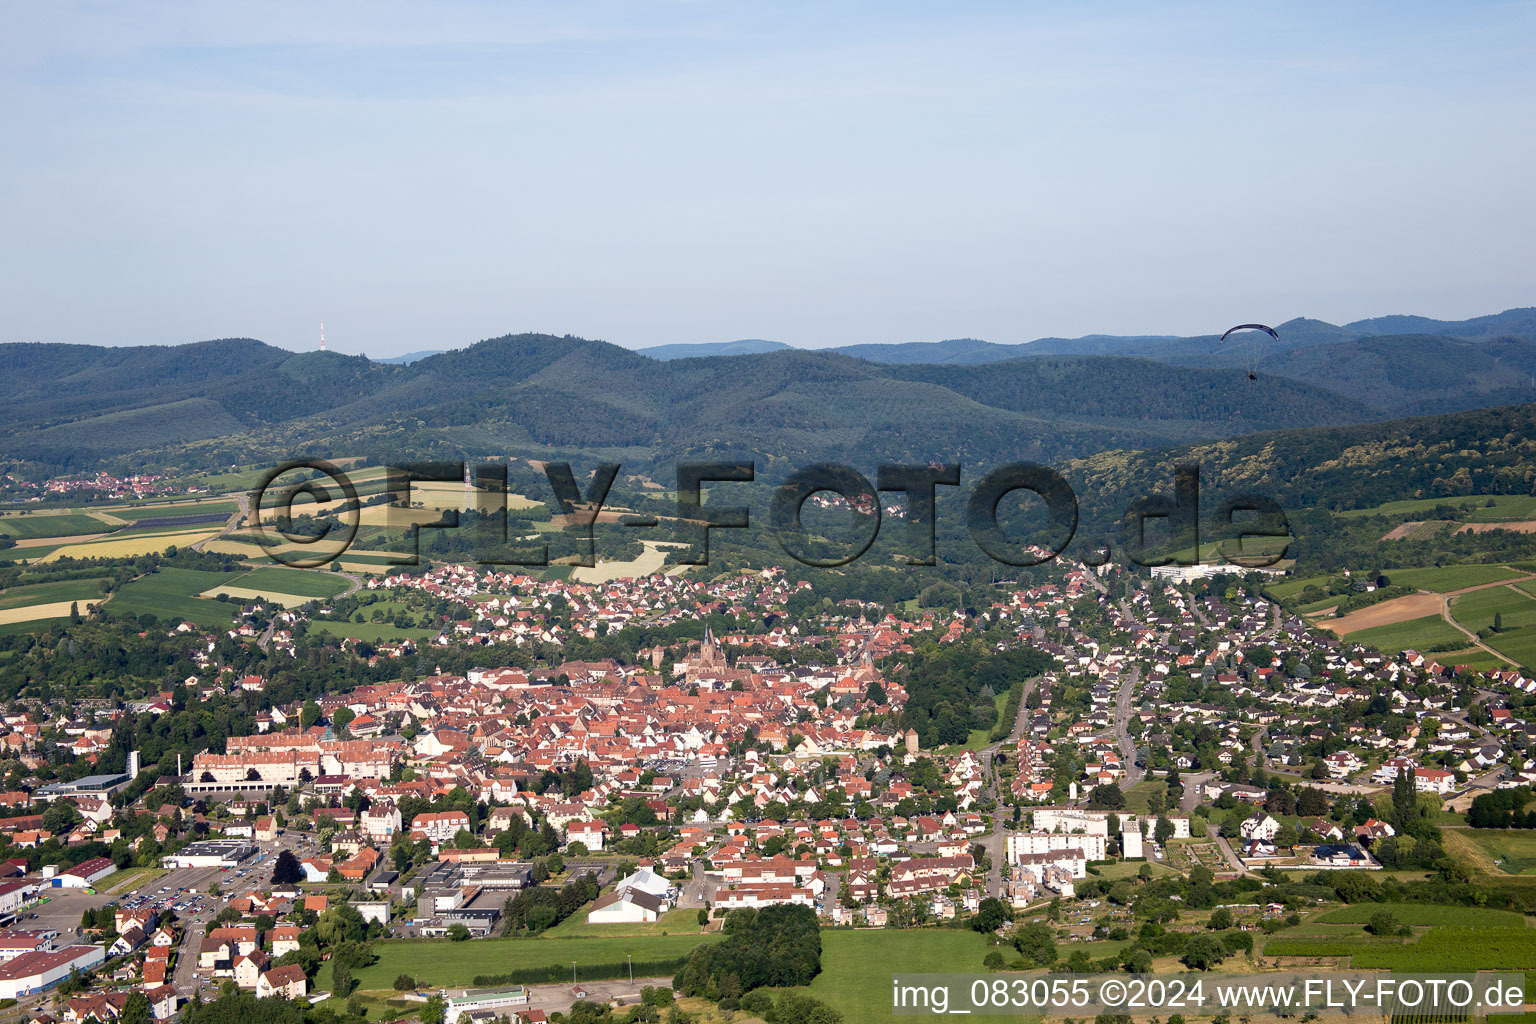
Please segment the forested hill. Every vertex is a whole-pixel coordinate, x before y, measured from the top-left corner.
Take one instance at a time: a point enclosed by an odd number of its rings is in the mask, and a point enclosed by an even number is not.
[[[1373,507],[1390,501],[1483,494],[1536,494],[1536,403],[1350,426],[1270,432],[1152,452],[1102,452],[1063,466],[1091,518],[1115,515],[1136,496],[1170,492],[1174,465],[1197,462],[1201,468],[1202,504],[1210,509],[1222,493],[1255,492],[1271,496],[1287,509],[1318,507],[1339,510]]]
[[[1264,342],[1257,374],[1235,365],[1215,339],[1078,339],[1096,354],[1047,354],[989,362],[878,362],[834,352],[790,349],[662,360],[601,341],[539,334],[508,335],[396,365],[330,352],[292,353],[246,338],[164,347],[0,345],[0,457],[33,472],[172,464],[195,468],[309,455],[358,455],[389,459],[508,454],[533,458],[597,456],[658,468],[684,457],[743,456],[780,468],[825,458],[867,464],[889,459],[958,460],[975,467],[1021,458],[1054,463],[1111,450],[1156,449],[1301,427],[1339,426],[1536,400],[1536,339],[1509,333],[1536,329],[1530,310],[1457,323],[1395,317],[1343,326],[1300,320],[1281,325],[1282,344]],[[999,346],[971,340],[929,353],[936,360]],[[1388,334],[1407,327],[1436,333]]]
[[[828,353],[784,350],[752,355],[659,361],[611,344],[566,336],[512,335],[394,366],[334,353],[293,354],[245,339],[168,348],[109,349],[68,346],[10,346],[0,355],[19,368],[0,389],[0,456],[56,467],[83,467],[124,454],[146,463],[184,449],[213,464],[304,454],[358,454],[389,458],[488,454],[619,453],[627,463],[665,463],[682,456],[737,452],[787,464],[830,458],[866,463],[885,458],[956,459],[975,464],[1022,458],[1055,461],[1111,448],[1147,448],[1302,424],[1364,422],[1375,414],[1360,403],[1306,383],[1285,380],[1251,381],[1243,373],[1112,358],[1025,360],[975,367],[892,367]]]

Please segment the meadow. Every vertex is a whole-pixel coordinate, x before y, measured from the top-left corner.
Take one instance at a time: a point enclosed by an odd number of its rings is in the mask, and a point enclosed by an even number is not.
[[[1466,857],[1476,867],[1487,874],[1536,875],[1536,830],[1474,829],[1443,829],[1443,840],[1448,852]],[[1536,943],[1536,932],[1532,940]]]

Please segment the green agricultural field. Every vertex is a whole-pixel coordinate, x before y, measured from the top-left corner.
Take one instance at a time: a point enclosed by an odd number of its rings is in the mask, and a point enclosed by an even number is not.
[[[810,994],[840,1011],[848,1024],[887,1024],[891,1019],[891,977],[893,973],[980,973],[984,957],[992,948],[984,936],[968,930],[932,929],[887,930],[883,929],[823,929],[822,971],[808,988]],[[1019,1022],[1019,1016],[967,1016],[967,1020]],[[1003,948],[1005,956],[1011,954],[1011,948]],[[1071,949],[1062,946],[1064,957]]]
[[[349,548],[341,557],[341,561],[381,566],[385,567],[399,564],[402,555],[379,551],[371,551]]]
[[[1486,513],[1501,518],[1523,518],[1519,511],[1523,502],[1532,500],[1523,496],[1497,495],[1475,495],[1471,496],[1399,500],[1367,508],[1341,511],[1333,514],[1342,518],[1356,518],[1381,515],[1410,517],[1440,507],[1450,507],[1469,512],[1468,518],[1479,519],[1478,513]],[[1490,501],[1494,501],[1494,508],[1483,508]]]
[[[1366,925],[1373,914],[1385,910],[1391,912],[1402,925],[1425,926],[1506,927],[1523,927],[1523,916],[1516,912],[1477,907],[1432,905],[1415,903],[1396,904],[1360,903],[1329,910],[1315,919],[1318,923]]]
[[[1469,587],[1510,579],[1524,574],[1501,565],[1483,564],[1469,564],[1420,568],[1383,570],[1383,574],[1389,578],[1392,584],[1437,592],[1447,592]]]
[[[1473,522],[1515,521],[1536,519],[1536,497],[1528,495],[1500,495],[1489,499],[1485,499],[1466,516],[1467,520]],[[1488,500],[1493,502],[1492,507],[1485,507]]]
[[[92,510],[132,522],[144,519],[211,515],[216,513],[226,515],[232,514],[238,507],[237,501],[220,498],[200,500],[179,499],[174,502],[164,502],[123,506],[91,506]]]
[[[14,622],[0,622],[0,637],[27,634],[33,633],[47,628],[55,623],[68,623],[68,615],[49,618],[37,619],[30,619]]]
[[[110,611],[135,615],[151,614],[165,620],[185,619],[203,626],[216,627],[228,625],[232,620],[237,604],[199,598],[195,595],[225,584],[240,574],[202,571],[168,567],[162,567],[155,572],[125,584],[109,601],[107,607]]]
[[[520,969],[576,965],[576,976],[580,980],[580,964],[623,963],[627,955],[637,960],[658,960],[685,956],[699,944],[719,940],[720,934],[698,935],[695,922],[686,934],[607,938],[540,938],[488,939],[459,943],[437,940],[411,940],[381,941],[374,946],[379,961],[354,973],[361,990],[388,990],[399,973],[409,974],[424,987],[470,986],[477,975],[494,975]],[[329,983],[329,965],[324,966],[316,987],[327,990]]]
[[[1512,660],[1526,667],[1536,668],[1536,627],[1528,627],[1493,635],[1484,642]]]
[[[1523,926],[1490,928],[1489,927],[1432,927],[1419,941],[1394,947],[1386,945],[1365,945],[1353,954],[1353,966],[1358,969],[1384,969],[1403,972],[1452,972],[1497,969],[1529,971],[1536,968],[1536,932]]]
[[[1433,615],[1348,633],[1348,642],[1367,644],[1387,653],[1395,653],[1405,649],[1429,650],[1450,645],[1464,646],[1466,642],[1466,636],[1438,615]]]
[[[97,600],[103,596],[102,584],[106,582],[106,578],[76,579],[23,585],[0,591],[0,610],[64,602],[81,602]]]
[[[115,528],[94,516],[73,512],[58,514],[27,512],[0,512],[0,535],[9,536],[18,540],[102,533]]]
[[[54,551],[66,545],[60,544],[49,544],[36,546],[0,548],[0,564],[33,563],[38,562]]]
[[[1486,588],[1453,598],[1450,608],[1452,616],[1463,626],[1474,631],[1491,628],[1496,615],[1500,617],[1503,628],[1507,630],[1536,625],[1536,599],[1517,589],[1507,586]]]
[[[224,584],[233,588],[306,597],[327,598],[336,596],[348,589],[351,581],[332,573],[289,568],[264,567],[255,569]]]

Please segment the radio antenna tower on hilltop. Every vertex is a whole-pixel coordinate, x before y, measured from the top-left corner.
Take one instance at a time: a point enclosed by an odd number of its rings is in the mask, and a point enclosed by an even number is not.
[[[320,325],[320,351],[325,352],[326,350],[323,321]]]

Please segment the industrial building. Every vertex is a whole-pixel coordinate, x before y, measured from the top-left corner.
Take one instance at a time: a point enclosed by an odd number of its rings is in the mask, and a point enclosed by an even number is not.
[[[98,945],[74,945],[55,950],[23,953],[0,965],[0,999],[17,999],[45,991],[57,985],[76,971],[84,971],[105,961],[105,949]]]
[[[199,867],[235,867],[256,853],[256,848],[252,843],[236,840],[204,840],[191,843],[176,853],[162,857],[162,866],[168,868]]]

